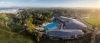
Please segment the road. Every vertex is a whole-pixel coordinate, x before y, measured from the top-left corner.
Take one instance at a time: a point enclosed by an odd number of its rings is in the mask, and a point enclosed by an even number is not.
[[[92,27],[92,25],[88,24],[76,11],[75,16],[77,19],[78,20],[88,26],[86,27],[89,29],[93,28]]]
[[[98,27],[95,27],[95,29],[92,35],[92,39],[91,43],[96,43],[95,36],[96,38],[96,34],[98,31]]]
[[[93,30],[92,38],[92,39],[91,43],[96,43],[95,39],[96,35],[96,34],[98,30],[94,30],[92,28],[93,26],[87,23],[77,12],[76,10],[75,17],[78,18],[76,19],[80,21],[86,25],[87,25],[87,28]],[[96,28],[96,27],[95,26],[95,28]]]

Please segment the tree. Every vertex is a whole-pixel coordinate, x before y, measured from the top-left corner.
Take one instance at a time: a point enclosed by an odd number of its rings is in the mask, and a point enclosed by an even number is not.
[[[7,26],[9,18],[8,18],[6,14],[0,14],[0,21],[1,23],[0,24],[6,26]]]
[[[33,32],[32,36],[33,35],[34,35],[37,41],[38,42],[39,42],[41,37],[42,37],[42,34],[39,32]]]
[[[64,15],[64,11],[60,11],[60,16],[63,16]]]
[[[25,24],[26,24],[26,30],[31,33],[36,30],[33,24],[32,25],[33,20],[31,15],[29,15],[27,19],[25,20],[27,20]]]

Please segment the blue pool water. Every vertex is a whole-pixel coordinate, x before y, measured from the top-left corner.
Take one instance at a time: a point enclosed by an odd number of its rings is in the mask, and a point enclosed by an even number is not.
[[[45,26],[43,27],[47,30],[52,29],[54,27],[58,24],[57,22],[53,22],[49,24],[48,24]]]

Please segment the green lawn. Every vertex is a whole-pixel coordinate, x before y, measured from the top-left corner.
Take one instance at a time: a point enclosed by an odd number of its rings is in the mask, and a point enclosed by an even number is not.
[[[11,34],[4,31],[0,30],[0,43],[34,43],[34,41],[33,41],[29,38],[22,35],[16,34]]]
[[[100,18],[98,16],[94,15],[86,15],[84,16],[89,16],[89,18],[85,18],[84,20],[88,23],[92,25],[99,26],[100,26]]]
[[[92,25],[100,26],[100,20],[96,19],[94,19],[88,18],[90,19],[85,19],[86,22]]]

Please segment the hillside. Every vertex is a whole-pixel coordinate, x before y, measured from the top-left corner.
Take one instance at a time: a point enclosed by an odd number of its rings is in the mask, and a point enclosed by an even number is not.
[[[4,30],[0,29],[0,43],[34,43],[31,39],[22,35],[17,34],[13,34],[6,32],[8,31],[2,31]]]

